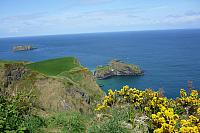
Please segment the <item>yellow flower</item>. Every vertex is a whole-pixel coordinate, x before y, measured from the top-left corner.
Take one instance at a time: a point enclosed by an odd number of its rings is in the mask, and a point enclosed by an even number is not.
[[[193,128],[193,132],[195,133],[199,133],[200,131],[199,131],[197,126],[194,126]]]
[[[186,91],[183,89],[181,89],[180,92],[180,96],[182,97],[186,97],[187,95]]]
[[[136,105],[134,106],[140,106],[140,103],[138,102],[133,103]]]
[[[108,91],[108,95],[113,96],[115,93],[111,90],[113,89],[109,89]]]
[[[156,114],[152,114],[152,119],[156,119],[157,118]]]
[[[200,121],[197,125],[199,132],[200,130]]]
[[[158,92],[156,92],[152,95],[155,97],[158,97]]]
[[[164,98],[159,96],[157,91],[156,93],[150,89],[146,89],[145,91],[141,91],[135,88],[129,88],[129,86],[124,86],[121,90],[117,91],[113,91],[110,89],[107,96],[105,96],[101,104],[98,104],[96,109],[94,110],[103,110],[104,108],[111,107],[115,105],[118,105],[127,104],[131,106],[136,107],[141,111],[146,111],[148,117],[151,117],[153,124],[152,122],[154,129],[154,133],[199,133],[200,131],[200,122],[199,118],[200,114],[200,100],[198,96],[198,92],[196,90],[192,90],[191,94],[188,97],[186,92],[183,88],[180,91],[181,98],[177,98],[176,100]],[[180,116],[179,109],[182,110],[188,107],[189,107],[193,109],[196,109],[195,112],[192,110],[188,110],[189,115],[190,114],[194,114],[188,117],[188,119],[184,119],[180,120]],[[177,114],[173,113],[177,112]],[[143,113],[145,112],[140,112]],[[181,128],[176,128],[179,127]]]
[[[157,115],[159,117],[161,117],[162,113],[160,112],[158,112]]]
[[[166,109],[166,107],[162,106],[160,108],[161,112],[164,112]]]
[[[171,125],[175,125],[176,123],[176,121],[174,120],[170,120],[169,123]]]
[[[179,119],[179,118],[178,114],[175,114],[174,117],[175,120]]]
[[[169,109],[167,110],[165,110],[164,113],[167,118],[170,119],[173,117],[173,112]]]
[[[167,130],[168,130],[169,133],[173,133],[175,128],[174,126],[170,125],[169,125]]]
[[[148,107],[146,107],[144,108],[146,112],[150,111],[150,108]]]
[[[180,122],[182,126],[188,126],[190,124],[185,120],[181,120]]]
[[[95,110],[95,111],[99,111],[107,107],[108,106],[98,104],[96,109]]]
[[[168,131],[169,127],[169,124],[165,123],[164,124],[163,122],[162,127],[164,131]]]
[[[154,132],[155,133],[163,133],[163,129],[161,128],[157,128],[159,129],[155,129]]]
[[[191,94],[189,94],[193,97],[197,97],[198,95],[198,91],[196,90],[192,90]]]
[[[126,91],[129,89],[129,86],[127,85],[122,88]]]
[[[192,115],[189,116],[190,121],[195,123],[200,121],[199,120],[197,117],[196,117]]]
[[[161,123],[165,123],[166,121],[164,117],[162,117],[157,120]]]
[[[200,115],[200,106],[197,110],[197,114]]]
[[[180,132],[183,133],[188,133],[188,128],[183,126],[183,127],[180,128]]]

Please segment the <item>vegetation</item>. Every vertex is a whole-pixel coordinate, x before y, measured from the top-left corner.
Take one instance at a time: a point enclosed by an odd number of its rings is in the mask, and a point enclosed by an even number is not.
[[[32,119],[35,116],[31,116],[31,112],[33,108],[33,105],[35,100],[35,96],[30,93],[28,94],[22,93],[16,92],[18,93],[14,93],[11,95],[9,95],[5,93],[1,93],[0,98],[0,132],[24,132],[29,130],[29,128],[31,132],[31,127],[30,129],[28,124],[27,126],[27,124],[31,118]],[[35,125],[41,124],[37,122]],[[37,127],[39,127],[38,125]]]
[[[68,71],[73,68],[76,67],[80,66],[80,65],[77,60],[73,57],[63,57],[65,58],[60,58],[47,60],[39,62],[27,64],[27,67],[31,69],[47,75],[54,76],[55,76],[65,71]]]
[[[81,66],[75,58],[69,57],[55,59],[28,64],[25,63],[30,70],[25,72],[22,78],[18,80],[13,80],[8,87],[3,87],[0,83],[0,132],[15,132],[46,133],[54,132],[63,133],[129,133],[133,132],[140,133],[146,132],[165,133],[171,133],[175,132],[186,133],[198,133],[200,130],[200,101],[198,91],[189,89],[188,93],[182,89],[180,91],[180,97],[175,99],[168,99],[159,91],[154,91],[149,89],[142,91],[125,86],[120,90],[113,91],[109,90],[107,95],[100,101],[102,97],[102,92],[97,85],[91,73],[88,69]],[[7,64],[17,63],[19,62],[5,61],[0,61],[0,79],[4,74]],[[63,110],[63,105],[66,107]],[[94,106],[97,104],[96,109]]]
[[[94,74],[97,79],[103,79],[108,78],[114,76],[120,76],[137,75],[142,75],[145,73],[140,69],[141,68],[133,64],[127,64],[121,61],[117,60],[112,60],[108,65],[104,66],[97,66],[95,71]]]
[[[0,60],[0,67],[3,67],[5,64],[16,63],[16,61],[10,61],[4,60]]]
[[[91,133],[120,133],[143,132],[166,133],[180,132],[183,133],[198,133],[200,129],[200,101],[197,90],[191,90],[191,94],[187,94],[185,90],[181,89],[180,94],[180,98],[172,99],[168,99],[159,92],[155,92],[149,89],[142,91],[124,86],[121,90],[115,91],[109,90],[108,95],[104,97],[102,103],[98,104],[95,112],[88,114],[84,114],[80,112],[72,111],[59,112],[55,112],[46,116],[40,114],[34,114],[35,102],[35,96],[30,93],[29,94],[23,93],[17,93],[13,95],[1,95],[0,110],[0,132],[17,132],[46,133],[50,132],[71,133],[80,133],[84,132]]]
[[[81,133],[85,131],[86,129],[86,122],[87,124],[90,118],[89,117],[89,116],[81,114],[77,112],[61,112],[63,113],[58,113],[54,115],[47,118],[46,121],[46,125],[47,125],[43,130],[48,132],[48,130],[53,129],[58,131],[56,132],[68,133],[66,132],[77,133]]]
[[[94,103],[102,98],[103,92],[96,83],[94,78],[92,74],[88,69],[81,66],[75,58],[65,57],[66,58],[61,58],[50,60],[33,63],[22,62],[24,68],[24,72],[20,74],[20,62],[16,61],[0,61],[0,94],[2,99],[7,99],[2,101],[0,105],[1,109],[0,117],[2,118],[2,127],[0,132],[28,132],[35,133],[62,132],[82,132],[87,130],[88,124],[91,118],[93,118],[92,112],[96,103]],[[35,96],[26,102],[30,106],[27,112],[19,109],[18,107],[25,106],[23,100],[19,100],[17,105],[14,101],[16,95],[19,94],[18,99],[23,99],[28,96]],[[13,76],[20,75],[20,78],[13,78],[9,82],[8,86],[4,86],[4,82],[12,78],[8,78],[5,73],[11,73],[8,76]],[[11,110],[10,107],[17,109],[16,114],[6,116],[5,114]],[[61,120],[65,120],[63,123],[57,124]],[[14,124],[10,122],[13,119]],[[56,67],[52,67],[53,63]],[[23,114],[18,112],[23,111]],[[58,71],[55,74],[54,71]],[[62,69],[57,69],[57,67]]]
[[[181,97],[174,100],[172,99],[168,99],[158,92],[155,92],[149,89],[142,91],[135,89],[129,88],[128,86],[124,86],[120,91],[115,91],[109,90],[108,95],[104,97],[104,98],[101,104],[98,104],[96,110],[102,112],[108,111],[108,109],[116,107],[126,108],[128,106],[134,110],[130,110],[129,115],[134,114],[136,109],[140,113],[146,116],[150,121],[147,126],[149,131],[153,131],[155,133],[171,133],[175,132],[188,133],[200,133],[200,101],[198,93],[196,90],[192,90],[190,94],[187,94],[185,90],[181,89],[180,94]],[[127,122],[135,126],[135,119],[134,121],[135,114]]]

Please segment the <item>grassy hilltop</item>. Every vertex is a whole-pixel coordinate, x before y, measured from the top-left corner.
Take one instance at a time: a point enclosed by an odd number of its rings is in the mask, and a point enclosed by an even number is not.
[[[80,67],[80,65],[76,58],[72,57],[64,57],[62,58],[52,59],[38,62],[34,63],[27,64],[26,66],[31,69],[47,75],[54,76],[55,76],[61,73],[61,72],[68,71],[76,67]]]

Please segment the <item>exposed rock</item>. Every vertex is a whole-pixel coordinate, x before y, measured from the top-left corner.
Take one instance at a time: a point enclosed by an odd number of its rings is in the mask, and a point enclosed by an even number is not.
[[[37,48],[35,48],[31,45],[17,45],[19,46],[14,46],[13,48],[13,52],[22,51],[27,51],[35,49]]]
[[[86,103],[90,104],[90,97],[84,92],[79,89],[73,88],[69,88],[71,89],[66,89],[66,95],[68,93],[72,95],[79,94],[83,99]]]
[[[24,65],[21,63],[15,63],[13,64],[5,64],[4,68],[5,66],[5,68],[3,80],[3,83],[5,87],[9,87],[7,86],[12,83],[12,81],[20,80],[22,77],[24,73],[25,75],[26,70]]]
[[[134,124],[136,125],[133,130],[135,133],[145,133],[143,132],[148,133],[149,131],[148,130],[148,126],[146,122],[150,119],[148,117],[144,115],[139,117],[137,114],[134,120]]]
[[[130,129],[133,129],[133,125],[124,121],[125,122],[122,122],[121,126],[122,124],[122,127],[132,130]]]
[[[104,66],[99,66],[97,67],[95,73],[94,71],[94,76],[98,79],[104,79],[114,76],[122,76],[139,75],[143,75],[144,73],[138,66],[131,64],[127,64],[119,60],[112,60],[108,65]]]

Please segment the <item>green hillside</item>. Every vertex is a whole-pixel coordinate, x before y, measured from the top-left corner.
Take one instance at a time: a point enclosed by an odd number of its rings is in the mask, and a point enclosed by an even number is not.
[[[39,62],[27,64],[27,67],[35,71],[37,71],[44,74],[52,76],[55,76],[65,71],[68,71],[73,68],[80,66],[80,65],[77,60],[76,58],[72,57],[62,57],[64,58],[59,58],[47,60]]]

